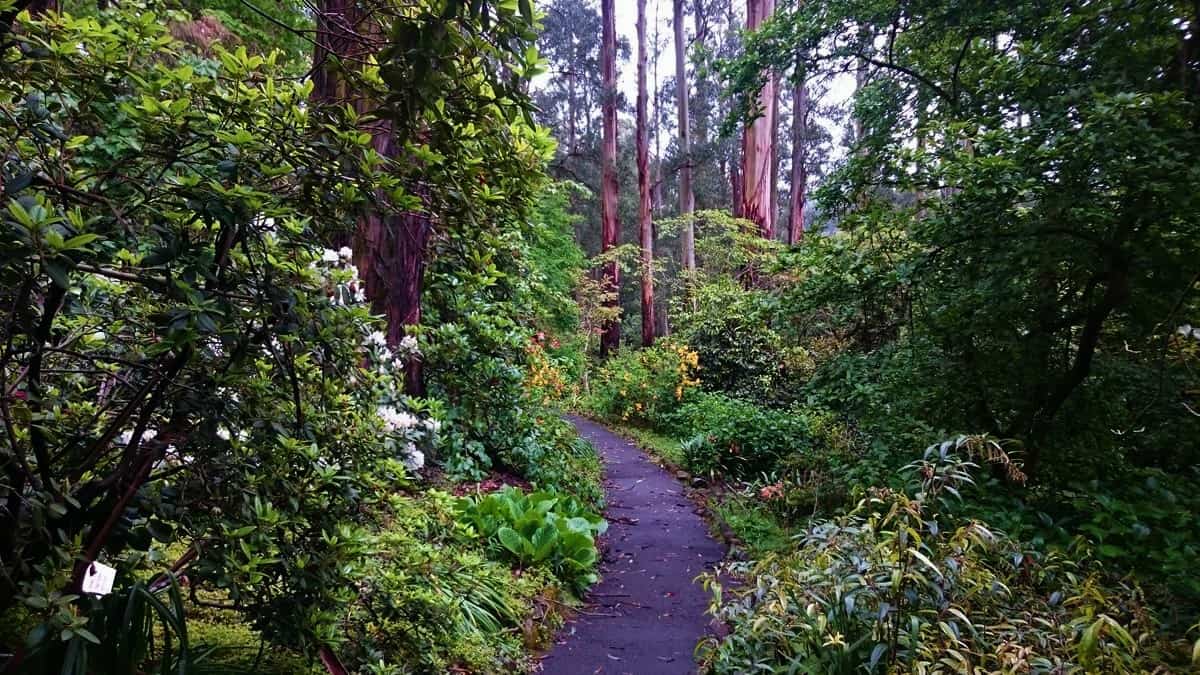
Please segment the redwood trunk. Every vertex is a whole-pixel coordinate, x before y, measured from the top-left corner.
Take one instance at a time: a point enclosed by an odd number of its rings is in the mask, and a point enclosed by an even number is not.
[[[618,207],[618,186],[616,168],[617,145],[616,74],[615,61],[616,41],[614,0],[601,0],[602,25],[601,63],[603,88],[602,115],[603,129],[602,152],[601,218],[602,232],[602,251],[607,251],[618,245],[619,236]],[[620,319],[612,319],[602,328],[601,345],[601,354],[606,355],[616,350],[620,341]],[[615,295],[607,303],[612,307],[618,307],[620,283],[619,266],[615,260],[606,266],[603,273]]]
[[[731,143],[731,156],[729,162],[729,176],[731,193],[732,213],[734,217],[740,218],[745,216],[743,201],[743,185],[741,173],[739,172],[740,162],[740,153],[741,143]]]
[[[799,81],[794,88],[794,98],[792,128],[792,154],[789,219],[788,244],[796,244],[802,240],[804,232],[804,219],[803,214],[805,203],[807,174],[805,141],[808,111],[808,93],[804,81]]]
[[[692,185],[692,171],[690,151],[690,129],[688,103],[688,90],[685,57],[683,18],[683,0],[673,0],[673,18],[678,126],[679,132],[678,140],[681,160],[679,190],[679,211],[684,220],[681,238],[683,267],[686,271],[693,272],[695,268],[694,222],[690,215],[696,207]]]
[[[392,213],[383,214],[373,211],[359,217],[354,238],[354,261],[373,312],[386,317],[388,345],[396,346],[409,330],[420,323],[426,247],[432,227],[428,216],[420,212]],[[316,38],[315,42],[312,101],[315,105],[337,105],[350,102],[360,114],[370,112],[376,104],[360,93],[350,91],[346,80],[337,69],[372,50],[378,27],[371,25],[364,27],[361,12],[351,0],[324,0],[316,12]],[[372,145],[381,157],[395,161],[400,155],[393,124],[385,119],[378,119],[364,129],[372,135]],[[425,391],[420,360],[413,358],[405,366],[405,392],[414,396],[423,396]],[[387,203],[387,195],[379,194],[379,203]]]
[[[648,159],[649,153],[647,127],[647,99],[646,82],[647,61],[645,31],[645,0],[638,0],[636,29],[638,42],[636,124],[636,155],[639,191],[639,230],[641,249],[641,329],[643,346],[653,345],[655,334],[653,279],[653,236],[651,214],[652,200]]]
[[[769,188],[769,208],[773,222],[772,237],[774,233],[774,223],[778,218],[778,207],[779,201],[778,182],[780,159],[777,149],[780,122],[779,117],[779,103],[780,95],[778,85],[773,90],[773,95],[771,99],[771,117],[770,140],[771,150]]]
[[[771,133],[774,126],[775,77],[771,74],[759,93],[757,103],[762,114],[747,126],[743,137],[742,160],[742,183],[741,206],[742,215],[755,223],[764,238],[771,239],[774,233],[774,205],[770,203],[772,191],[770,185],[774,147]],[[747,0],[747,29],[753,32],[774,10],[774,0]]]

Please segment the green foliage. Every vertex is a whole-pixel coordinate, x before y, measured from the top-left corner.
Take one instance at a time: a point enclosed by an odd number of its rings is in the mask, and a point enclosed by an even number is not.
[[[122,590],[102,597],[90,597],[85,600],[91,606],[84,616],[71,616],[69,609],[78,596],[61,596],[55,600],[60,619],[43,623],[32,630],[27,639],[28,651],[21,663],[22,672],[60,673],[64,675],[83,675],[94,672],[131,675],[145,672],[146,663],[156,664],[155,671],[163,674],[192,672],[207,656],[206,650],[197,648],[190,642],[182,595],[177,579],[169,573],[151,585],[141,581],[121,585]]]
[[[57,18],[21,24],[17,48],[4,50],[3,113],[5,203],[2,276],[12,310],[6,324],[5,381],[21,396],[5,409],[5,494],[22,506],[4,511],[4,598],[36,602],[75,585],[83,562],[101,558],[125,571],[158,562],[158,547],[181,539],[203,553],[188,572],[192,582],[220,587],[272,640],[310,650],[329,640],[370,544],[360,515],[367,495],[404,481],[405,467],[433,441],[430,404],[400,396],[392,352],[369,338],[379,325],[353,297],[356,280],[344,254],[313,247],[324,228],[353,221],[364,195],[376,187],[368,141],[351,128],[311,125],[305,109],[310,85],[281,79],[274,58],[218,50],[217,60],[199,60],[170,39],[155,12],[115,10],[96,19]],[[407,420],[402,427],[388,422],[382,410]]]
[[[673,313],[677,337],[698,353],[702,388],[769,404],[785,405],[795,400],[798,387],[812,371],[811,359],[805,350],[787,346],[779,333],[770,326],[774,312],[772,295],[760,289],[748,289],[731,276],[719,276],[706,283],[695,284]]]
[[[710,578],[716,616],[732,625],[732,634],[723,640],[709,639],[700,653],[711,672],[745,672],[762,669],[796,672],[1053,672],[1144,672],[1171,659],[1170,646],[1158,642],[1137,588],[1122,585],[1104,588],[1096,566],[1077,550],[1072,557],[1039,553],[976,520],[955,522],[944,513],[944,504],[970,482],[974,464],[955,455],[963,441],[930,447],[924,458],[907,469],[914,482],[912,494],[876,488],[848,515],[812,526],[794,551],[774,554],[742,568],[752,582],[741,588],[724,589],[715,577]]]
[[[1194,9],[1180,2],[1133,9],[1120,2],[1099,2],[1066,14],[1040,2],[952,11],[945,2],[893,10],[870,0],[853,0],[832,6],[798,3],[781,12],[747,42],[747,56],[725,69],[745,110],[767,70],[790,67],[809,77],[867,57],[871,84],[859,90],[854,109],[863,131],[849,160],[818,193],[820,205],[857,243],[851,247],[817,245],[838,261],[804,276],[812,288],[798,294],[804,315],[818,317],[838,297],[833,329],[865,350],[911,339],[895,356],[913,359],[916,382],[933,386],[918,395],[938,399],[921,418],[936,428],[984,429],[1025,442],[1030,470],[1069,477],[1092,467],[1097,445],[1124,459],[1159,454],[1149,437],[1122,437],[1130,430],[1152,425],[1168,438],[1193,437],[1200,419],[1187,412],[1189,385],[1168,396],[1148,382],[1187,381],[1187,373],[1169,359],[1172,332],[1196,310],[1195,276],[1188,262],[1196,256],[1197,122],[1195,89],[1183,84],[1194,67],[1177,56],[1190,42]],[[1112,16],[1128,17],[1129,27],[1118,29]],[[1173,466],[1195,463],[1171,452]],[[1163,77],[1164,67],[1180,78]]]
[[[535,272],[531,282],[532,305],[537,311],[539,327],[554,335],[567,335],[579,328],[579,308],[571,298],[578,276],[587,266],[584,254],[574,239],[574,227],[581,219],[569,211],[569,203],[572,196],[586,191],[583,186],[568,181],[550,184],[539,196],[531,219],[534,225],[530,233],[529,268]]]
[[[686,467],[692,472],[707,475],[720,475],[735,478],[746,478],[774,471],[783,457],[812,455],[812,441],[808,423],[803,416],[794,413],[763,408],[752,403],[718,394],[700,394],[665,419],[668,428],[674,430],[677,435],[691,439],[682,444]]]
[[[464,498],[459,505],[460,519],[489,541],[492,550],[514,560],[522,566],[544,566],[566,583],[579,595],[597,580],[595,569],[598,559],[594,537],[607,529],[607,523],[571,496],[543,491],[526,494],[515,488],[509,487],[502,491],[475,498]]]
[[[1111,568],[1131,571],[1141,581],[1149,597],[1161,603],[1163,620],[1180,628],[1193,619],[1194,608],[1200,603],[1200,586],[1190,572],[1200,551],[1200,526],[1194,516],[1200,506],[1196,502],[1194,476],[1170,476],[1159,470],[1141,469],[1102,481],[1068,483],[1060,487],[1041,486],[1016,494],[997,485],[974,492],[964,511],[988,519],[1011,533],[1044,548],[1066,549],[1081,534],[1091,543],[1094,557]]]
[[[534,434],[508,452],[504,457],[505,463],[527,479],[538,489],[570,494],[597,512],[603,509],[604,495],[601,479],[602,469],[599,458],[593,447],[578,435],[573,425],[550,412],[537,419]]]
[[[698,365],[698,355],[685,344],[665,339],[646,349],[623,351],[609,358],[592,378],[591,392],[586,402],[588,409],[598,416],[616,421],[655,426],[688,399],[698,382],[695,378]]]
[[[539,595],[554,592],[551,583],[536,574],[515,575],[507,565],[487,559],[479,535],[460,524],[456,512],[456,499],[445,493],[430,490],[417,499],[406,497],[391,498],[370,574],[363,576],[356,591],[358,600],[343,622],[340,639],[344,652],[375,668],[391,668],[379,672],[443,672],[457,665],[475,672],[508,672],[528,670],[523,649],[526,641],[535,641],[536,618],[529,615]]]
[[[541,412],[525,389],[525,351],[538,316],[532,303],[560,294],[571,251],[529,218],[552,141],[517,117],[523,96],[511,78],[492,83],[484,71],[512,48],[530,73],[538,60],[521,45],[533,21],[528,3],[462,10],[454,35],[442,38],[427,61],[460,73],[420,79],[418,93],[386,111],[428,104],[406,123],[422,126],[424,143],[405,146],[421,162],[389,162],[362,129],[378,121],[349,107],[316,105],[311,83],[293,78],[296,62],[262,45],[197,54],[167,34],[168,19],[184,19],[157,6],[106,8],[89,17],[18,18],[0,47],[1,185],[0,278],[5,316],[0,370],[3,382],[0,508],[0,612],[24,612],[41,652],[107,673],[185,667],[241,670],[245,663],[201,663],[202,641],[138,646],[145,637],[187,636],[184,612],[198,607],[166,603],[144,586],[173,562],[186,573],[194,597],[223,607],[224,622],[247,621],[264,640],[309,658],[330,647],[352,668],[443,670],[461,664],[486,673],[530,669],[522,648],[546,637],[529,613],[538,596],[554,596],[558,582],[535,571],[515,579],[508,565],[486,559],[481,541],[455,525],[449,498],[413,488],[426,456],[462,461],[467,475],[501,456],[541,483],[565,485],[572,472],[582,499],[599,501],[596,459],[560,426],[537,427]],[[385,219],[423,204],[440,216],[425,281],[426,328],[417,339],[387,346],[381,321],[366,306],[350,248],[322,249],[321,242],[342,241],[366,212]],[[117,591],[100,602],[75,593],[80,571],[96,559],[120,569]],[[360,78],[378,86],[421,54],[385,52]],[[418,359],[426,368],[431,398],[405,396],[403,365]],[[419,13],[391,18],[419,23],[447,8],[423,5]],[[577,539],[564,535],[572,560],[585,557]],[[557,296],[556,320],[570,316],[569,301]],[[500,22],[478,32],[478,11]],[[425,202],[407,193],[419,181]]]

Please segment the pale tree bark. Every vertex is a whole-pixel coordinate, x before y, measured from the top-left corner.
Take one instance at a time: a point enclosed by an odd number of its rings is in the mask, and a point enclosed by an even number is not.
[[[653,278],[653,232],[651,214],[652,199],[651,195],[647,119],[647,67],[645,13],[646,0],[637,0],[637,20],[636,25],[638,45],[636,119],[636,155],[639,191],[639,229],[641,249],[641,329],[643,346],[653,345],[655,332]]]
[[[774,205],[770,203],[771,195],[770,185],[774,146],[771,131],[774,125],[775,76],[771,74],[759,93],[757,105],[762,114],[745,129],[742,146],[742,175],[741,208],[742,216],[754,222],[763,238],[772,239],[774,232]],[[747,0],[747,28],[753,31],[772,14],[775,0]]]
[[[616,163],[617,151],[616,69],[615,65],[616,45],[615,16],[615,0],[601,0],[602,26],[601,63],[603,89],[602,114],[603,131],[602,148],[601,222],[602,251],[607,251],[617,246],[619,241],[618,204],[618,187]],[[601,341],[601,354],[606,355],[616,350],[620,342],[620,321],[614,318],[604,326]],[[618,263],[614,260],[606,266],[602,273],[611,285],[613,291],[619,293],[620,281]],[[616,294],[608,304],[615,308],[619,303]]]
[[[690,150],[690,130],[688,89],[685,58],[685,39],[683,23],[683,0],[673,0],[673,16],[678,132],[678,139],[681,161],[679,185],[679,213],[684,218],[681,240],[683,268],[692,273],[695,269],[694,223],[690,215],[695,207],[695,200],[692,188],[692,170]]]
[[[654,139],[654,149],[653,160],[654,174],[652,184],[652,217],[656,217],[663,212],[663,192],[662,161],[660,125],[661,115],[661,101],[658,72],[659,58],[661,53],[659,1],[655,0],[655,20],[653,61],[650,84],[653,88],[653,103],[650,117],[652,124]]]
[[[777,147],[779,136],[779,113],[780,91],[778,86],[775,86],[771,103],[771,118],[772,122],[770,133],[771,156],[769,186],[769,208],[773,223],[777,220],[779,199],[778,183],[780,159]],[[774,234],[774,227],[771,232]]]
[[[788,244],[796,244],[802,240],[804,232],[804,210],[806,195],[807,172],[805,139],[807,127],[808,109],[808,91],[805,83],[801,79],[794,86],[792,132],[792,157],[790,185]]]

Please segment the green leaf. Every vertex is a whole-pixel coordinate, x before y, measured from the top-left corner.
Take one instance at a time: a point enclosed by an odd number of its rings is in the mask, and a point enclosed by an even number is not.
[[[75,249],[82,249],[88,244],[101,238],[99,234],[87,233],[75,236],[63,242],[61,248],[72,250]]]
[[[533,552],[533,560],[536,562],[547,559],[554,550],[558,537],[557,529],[551,523],[545,523],[535,531],[531,541]]]
[[[62,289],[69,289],[70,285],[69,276],[69,267],[58,259],[43,262],[44,271],[48,274],[55,285]]]
[[[509,527],[503,526],[497,532],[497,536],[504,547],[511,553],[519,557],[523,557],[529,555],[532,549],[530,542],[523,537],[515,530]]]

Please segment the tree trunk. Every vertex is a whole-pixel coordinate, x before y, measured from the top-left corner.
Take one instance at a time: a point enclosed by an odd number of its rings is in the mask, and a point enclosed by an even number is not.
[[[567,100],[568,110],[568,133],[567,156],[574,155],[576,146],[576,112],[575,99],[576,95],[575,90],[576,75],[573,70],[567,73],[568,83],[568,96]]]
[[[779,106],[780,96],[779,87],[775,86],[773,90],[773,96],[771,100],[771,117],[772,123],[770,131],[771,156],[769,194],[769,207],[773,224],[778,218],[778,212],[779,196],[778,183],[780,159],[777,149],[779,134]],[[774,235],[774,225],[771,233]]]
[[[343,65],[337,61],[353,54],[361,40],[356,31],[359,16],[351,0],[321,0],[315,9],[315,43],[312,75],[313,87],[309,101],[315,105],[346,103],[350,98],[346,83],[339,70]]]
[[[742,180],[741,209],[743,216],[754,222],[763,238],[772,239],[774,232],[774,205],[770,203],[771,193],[770,182],[775,140],[771,136],[774,120],[775,77],[771,73],[758,96],[758,107],[762,113],[745,130],[743,137],[742,160]],[[754,31],[774,10],[774,0],[747,0],[747,30]]]
[[[420,323],[426,246],[432,229],[429,217],[423,212],[389,213],[370,212],[359,218],[354,238],[354,263],[363,282],[365,295],[375,313],[387,319],[387,341],[390,346],[396,346],[409,330]],[[371,112],[377,104],[358,92],[352,92],[338,70],[373,50],[379,26],[365,24],[359,7],[350,0],[324,0],[317,10],[313,78],[314,86],[310,99],[314,106],[352,104],[360,114]],[[364,129],[371,134],[373,147],[380,156],[395,162],[400,154],[393,123],[381,117],[369,123]],[[405,392],[414,396],[423,396],[425,391],[420,360],[412,357],[405,366]],[[387,195],[379,194],[380,202],[387,203]]]
[[[641,249],[641,310],[642,316],[641,329],[643,346],[653,345],[655,333],[653,279],[653,235],[651,215],[652,196],[651,195],[647,119],[647,61],[645,31],[645,0],[637,0],[637,21],[636,25],[638,45],[636,119],[636,155],[639,191],[639,229]]]
[[[740,218],[745,216],[743,200],[743,183],[741,174],[739,170],[740,164],[739,153],[742,143],[730,143],[729,177],[731,192],[732,214],[735,218]]]
[[[808,112],[808,93],[804,81],[798,81],[794,87],[792,134],[792,154],[788,243],[797,244],[802,240],[804,232],[804,217],[803,213],[805,204],[807,174],[805,141]]]
[[[681,235],[682,259],[684,269],[688,272],[694,272],[695,264],[694,222],[690,216],[696,206],[692,187],[692,171],[690,151],[690,131],[688,103],[688,90],[685,57],[683,17],[683,0],[673,0],[673,19],[678,127],[679,133],[678,139],[681,162],[679,184],[679,213],[684,219]]]
[[[617,151],[616,69],[615,65],[616,43],[615,18],[615,0],[601,0],[602,22],[601,64],[603,89],[602,112],[603,131],[602,150],[602,175],[601,198],[602,251],[607,251],[619,244],[618,201],[618,188],[616,163]],[[606,355],[616,350],[620,341],[620,320],[614,317],[603,327],[601,339],[601,354]],[[619,307],[619,266],[615,260],[606,266],[603,274],[616,294],[609,302],[610,307]]]
[[[653,62],[650,83],[653,88],[653,103],[650,118],[654,139],[654,149],[653,160],[654,174],[652,182],[652,205],[651,214],[653,219],[663,212],[663,198],[664,184],[662,171],[663,167],[663,157],[661,149],[661,141],[660,124],[662,119],[661,104],[662,104],[658,73],[659,58],[661,54],[661,45],[659,27],[661,23],[659,12],[659,6],[656,0],[655,9],[655,21]]]

